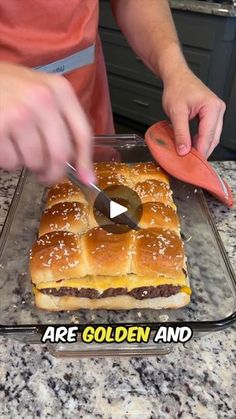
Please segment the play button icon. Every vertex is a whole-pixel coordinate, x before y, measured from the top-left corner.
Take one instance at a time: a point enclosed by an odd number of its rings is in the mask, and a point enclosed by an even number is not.
[[[128,211],[128,208],[114,201],[111,201],[110,204],[110,219],[112,219]]]
[[[102,194],[99,194],[95,201],[93,208],[93,214],[96,221],[98,225],[107,231],[112,233],[121,234],[133,229],[137,229],[140,220],[142,216],[142,204],[140,199],[136,192],[130,188],[126,186],[120,185],[113,185],[104,189],[105,194],[110,198],[109,207],[106,211],[101,212],[96,208],[101,208],[101,200],[103,199]]]

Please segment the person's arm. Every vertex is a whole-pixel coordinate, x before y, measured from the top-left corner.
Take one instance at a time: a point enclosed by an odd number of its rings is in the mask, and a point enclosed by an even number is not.
[[[163,103],[164,108],[174,127],[177,149],[179,153],[184,155],[190,150],[191,142],[189,127],[189,121],[197,116],[199,120],[198,132],[194,140],[195,147],[204,155],[209,156],[219,142],[223,124],[223,117],[225,110],[225,104],[198,79],[189,69],[182,53],[178,38],[173,21],[169,5],[167,0],[111,0],[112,10],[118,24],[134,51],[155,74],[162,79],[164,84]]]
[[[9,170],[13,170],[25,166],[35,172],[41,182],[53,183],[63,177],[65,173],[66,161],[70,161],[74,163],[82,180],[86,183],[94,180],[92,164],[92,148],[91,144],[92,132],[88,120],[69,82],[62,76],[37,72],[21,66],[1,61],[0,66],[0,167]]]

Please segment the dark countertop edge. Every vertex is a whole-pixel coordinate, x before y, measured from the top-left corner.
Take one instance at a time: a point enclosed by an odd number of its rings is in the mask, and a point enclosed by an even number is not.
[[[236,17],[236,6],[230,5],[219,4],[210,2],[206,2],[206,3],[196,0],[169,0],[170,5],[172,9],[179,10],[187,11],[211,15],[215,15],[225,17]]]

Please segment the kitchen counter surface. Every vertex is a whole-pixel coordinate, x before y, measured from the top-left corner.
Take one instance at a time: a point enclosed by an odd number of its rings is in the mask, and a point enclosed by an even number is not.
[[[53,358],[44,347],[37,345],[32,346],[0,338],[0,419],[23,418],[97,418],[139,418],[166,419],[179,418],[188,419],[192,418],[231,419],[235,418],[236,406],[235,394],[236,376],[236,326],[230,329],[195,340],[184,345],[177,345],[172,353],[163,357],[87,359],[65,361]],[[236,253],[235,238],[236,210],[230,211],[211,199],[210,207],[234,269],[236,269]],[[18,178],[18,174],[12,175],[0,170],[0,227],[4,221]],[[214,164],[236,191],[236,162],[222,162]]]
[[[173,9],[184,10],[193,12],[223,16],[227,17],[236,17],[236,6],[235,6],[228,4],[221,4],[210,2],[206,2],[195,0],[169,0],[170,4]]]

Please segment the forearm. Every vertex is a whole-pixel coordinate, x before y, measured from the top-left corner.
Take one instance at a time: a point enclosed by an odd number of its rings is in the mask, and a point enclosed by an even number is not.
[[[113,13],[120,28],[131,46],[135,52],[152,71],[164,81],[179,67],[187,69],[187,65],[183,56],[167,0],[111,0]]]

